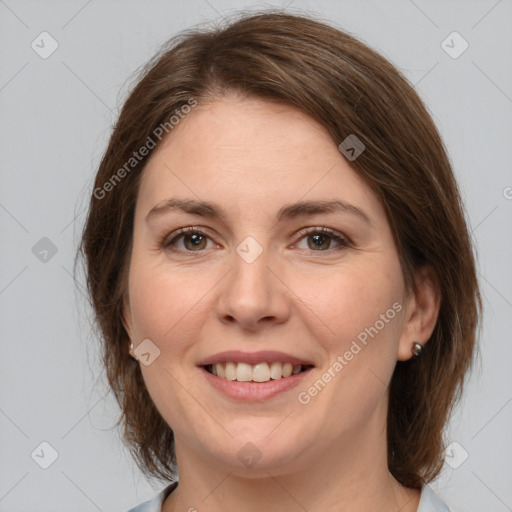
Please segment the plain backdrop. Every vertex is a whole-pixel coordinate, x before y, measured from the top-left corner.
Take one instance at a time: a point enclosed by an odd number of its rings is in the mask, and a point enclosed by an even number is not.
[[[465,200],[476,246],[485,311],[481,334],[481,358],[449,427],[450,461],[433,487],[459,512],[504,512],[512,509],[512,345],[511,340],[512,294],[512,68],[512,0],[446,1],[407,0],[379,1],[343,0],[267,2],[223,0],[152,1],[46,1],[0,0],[0,222],[1,230],[0,273],[1,348],[0,367],[0,511],[5,512],[122,512],[155,494],[163,486],[145,481],[121,443],[115,425],[118,410],[104,381],[80,279],[73,281],[73,263],[92,179],[135,71],[169,38],[184,28],[219,19],[236,11],[275,7],[294,12],[311,12],[364,40],[402,70],[426,103],[444,139]]]

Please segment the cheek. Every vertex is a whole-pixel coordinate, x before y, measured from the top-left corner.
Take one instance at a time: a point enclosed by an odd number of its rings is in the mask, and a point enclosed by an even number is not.
[[[318,428],[335,435],[342,420],[348,430],[358,431],[364,427],[382,402],[396,364],[399,336],[402,327],[403,293],[400,266],[392,264],[384,270],[381,264],[358,268],[352,267],[350,271],[334,273],[328,278],[318,280],[314,293],[310,291],[306,302],[313,312],[309,318],[318,325],[318,317],[327,326],[325,335],[317,336],[317,341],[324,349],[325,357],[322,369],[301,386],[299,400],[301,404],[297,411],[309,416]],[[306,294],[308,289],[305,285],[301,293]]]
[[[397,341],[401,323],[399,319],[403,293],[401,272],[399,263],[391,259],[385,267],[381,261],[367,264],[341,268],[326,275],[298,278],[293,285],[293,289],[308,307],[304,311],[310,319],[311,326],[323,341],[323,343],[329,351],[343,349],[359,336],[363,340],[369,329],[375,336],[375,327],[379,333],[379,338],[390,338]]]
[[[130,275],[130,308],[134,333],[138,339],[149,338],[162,348],[164,340],[190,322],[190,318],[197,314],[200,304],[201,297],[204,295],[207,284],[198,279],[181,279],[179,273],[166,271],[164,267],[152,267],[141,262],[132,267]],[[179,349],[179,344],[173,348]]]
[[[189,411],[195,411],[195,405],[189,394],[183,392],[183,386],[187,387],[181,366],[190,359],[191,339],[197,338],[196,331],[200,326],[198,315],[204,314],[203,305],[200,300],[206,292],[202,289],[206,286],[201,279],[180,278],[180,274],[175,271],[171,273],[163,266],[157,266],[142,262],[142,258],[135,261],[130,271],[130,307],[135,344],[149,338],[160,350],[158,358],[150,366],[140,365],[144,381],[153,402],[168,424],[181,431],[180,424],[190,415]]]

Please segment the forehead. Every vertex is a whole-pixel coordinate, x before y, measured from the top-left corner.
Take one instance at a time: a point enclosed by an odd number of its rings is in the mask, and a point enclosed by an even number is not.
[[[194,109],[175,127],[155,153],[155,158],[163,155],[167,156],[172,152],[177,159],[206,164],[217,167],[216,163],[220,157],[225,166],[230,160],[244,162],[244,169],[250,164],[265,164],[265,168],[277,171],[280,165],[296,165],[297,162],[305,160],[314,166],[319,157],[318,150],[331,150],[335,145],[324,127],[305,114],[289,106],[260,100],[230,96],[200,105]]]
[[[139,193],[138,208],[147,210],[168,197],[201,199],[230,204],[236,213],[264,208],[276,210],[285,202],[322,199],[341,199],[374,211],[374,215],[384,215],[383,209],[371,190],[350,166],[325,128],[307,115],[291,107],[259,100],[228,97],[195,107],[167,136],[151,157],[144,170]]]

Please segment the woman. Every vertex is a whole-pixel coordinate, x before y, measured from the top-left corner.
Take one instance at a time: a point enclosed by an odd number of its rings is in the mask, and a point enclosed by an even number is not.
[[[132,511],[315,510],[443,511],[449,509],[427,485],[441,470],[443,459],[443,428],[471,365],[481,305],[472,251],[462,205],[444,145],[424,105],[402,75],[382,57],[346,33],[306,17],[268,12],[239,18],[223,29],[188,32],[175,38],[150,62],[124,105],[97,174],[82,245],[88,272],[88,286],[103,340],[107,375],[121,408],[125,440],[144,474],[171,482],[157,497]]]

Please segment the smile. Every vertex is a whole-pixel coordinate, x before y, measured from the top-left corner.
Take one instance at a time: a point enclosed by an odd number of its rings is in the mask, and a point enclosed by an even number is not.
[[[204,367],[210,374],[229,381],[248,382],[253,382],[262,383],[289,377],[300,373],[308,369],[310,365],[294,364],[287,362],[284,363],[275,361],[273,362],[263,362],[255,364],[250,364],[242,362],[231,362],[210,364]]]
[[[261,402],[272,398],[298,386],[318,364],[311,359],[285,352],[270,350],[261,350],[257,352],[249,352],[237,350],[229,350],[208,356],[196,363],[206,381],[211,387],[230,399],[238,401]]]

